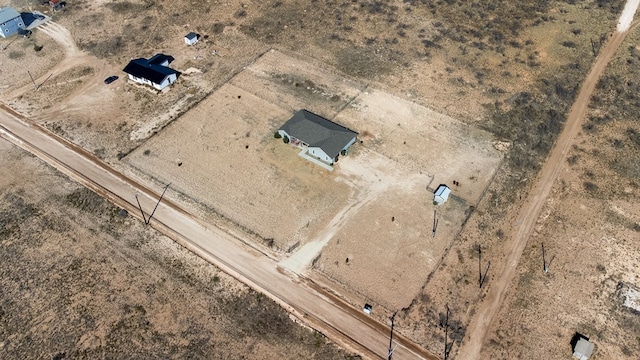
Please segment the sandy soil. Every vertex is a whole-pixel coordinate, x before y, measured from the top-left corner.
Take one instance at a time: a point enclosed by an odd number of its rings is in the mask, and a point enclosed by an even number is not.
[[[640,0],[627,0],[617,26],[617,32],[623,32],[627,31],[630,27],[633,20],[635,14],[640,4]]]
[[[580,129],[585,116],[590,98],[601,75],[609,61],[613,56],[624,39],[625,33],[615,33],[609,40],[600,54],[589,75],[585,80],[568,116],[564,130],[560,135],[545,164],[542,168],[534,185],[530,197],[522,208],[520,215],[516,218],[513,231],[513,237],[506,235],[513,245],[506,260],[506,264],[499,274],[498,282],[492,287],[484,304],[478,308],[478,314],[470,326],[468,342],[459,349],[460,359],[476,359],[480,357],[482,347],[494,317],[501,308],[507,288],[511,282],[523,251],[555,181],[561,170],[569,149]]]
[[[347,185],[335,181],[326,170],[309,163],[297,156],[297,150],[272,137],[279,124],[290,117],[290,113],[233,85],[225,85],[179,120],[144,144],[126,158],[126,163],[163,183],[172,183],[172,189],[207,206],[212,211],[232,220],[242,227],[256,233],[265,241],[272,238],[276,247],[285,250],[297,242],[307,238],[314,230],[322,226],[327,216],[341,208],[349,197],[350,191]]]
[[[348,159],[348,166],[361,173],[363,163],[372,168],[371,174],[361,178],[371,180],[371,185],[358,184],[359,188],[365,189],[360,205],[361,209],[349,217],[342,227],[335,229],[314,268],[327,277],[349,289],[344,296],[355,293],[358,297],[349,297],[350,301],[363,304],[367,302],[374,305],[382,318],[396,310],[408,306],[418,293],[429,275],[436,268],[445,249],[453,241],[465,218],[465,212],[469,206],[465,199],[453,196],[444,206],[433,206],[433,194],[425,188],[431,179],[423,175],[411,173],[373,152],[366,152],[353,159]],[[432,235],[434,211],[437,211],[438,222],[436,236]]]
[[[410,294],[423,282],[424,289],[398,317],[397,330],[418,340],[427,348],[441,350],[445,304],[452,308],[449,337],[459,343],[469,322],[495,282],[500,293],[509,281],[498,281],[499,270],[507,262],[512,232],[519,210],[509,185],[519,181],[522,199],[528,199],[527,178],[498,167],[500,155],[491,148],[491,136],[426,109],[432,107],[467,122],[485,125],[492,106],[509,106],[510,95],[555,81],[553,75],[568,71],[577,57],[588,58],[609,20],[614,24],[618,16],[590,3],[577,6],[556,3],[533,24],[529,18],[517,24],[527,29],[518,37],[499,40],[500,30],[475,40],[474,27],[451,16],[451,24],[437,25],[453,9],[443,5],[434,10],[420,2],[384,3],[363,1],[339,7],[318,3],[312,8],[297,1],[268,3],[163,3],[146,9],[141,1],[77,2],[27,42],[19,39],[3,52],[3,78],[16,85],[0,85],[0,99],[104,159],[114,162],[125,156],[124,169],[135,160],[135,174],[160,188],[173,179],[168,195],[213,223],[231,226],[232,231],[268,245],[270,240],[284,252],[299,241],[316,242],[301,264],[315,258],[324,244],[328,244],[315,266],[340,282],[326,281],[359,308],[364,299],[376,303],[373,316],[386,321],[388,309],[406,305]],[[622,358],[634,349],[633,317],[621,316],[614,321],[602,319],[579,322],[571,297],[558,296],[545,281],[530,281],[527,260],[522,267],[507,266],[516,272],[504,304],[491,328],[476,332],[486,338],[482,356],[511,359],[536,344],[538,357],[565,353],[565,336],[573,329],[587,329],[609,356]],[[596,282],[604,276],[634,283],[626,274],[638,271],[632,259],[623,258],[624,265],[616,266],[615,253],[636,253],[633,243],[622,246],[629,233],[621,228],[638,217],[633,201],[586,200],[571,198],[566,208],[560,200],[551,200],[535,230],[549,239],[568,228],[573,232],[557,238],[566,248],[549,246],[553,255],[575,251],[582,237],[593,239],[591,246],[563,265],[569,275],[556,276],[554,285],[589,298],[594,288],[580,276]],[[273,141],[269,134],[282,123],[281,117],[312,103],[318,112],[360,130],[363,143],[330,175],[297,157],[295,150]],[[175,56],[177,70],[198,69],[160,96],[119,81],[106,88],[103,78],[118,73],[130,58],[152,55],[160,50]],[[431,204],[418,195],[427,191],[416,184],[453,181],[462,183],[455,195],[464,206],[452,202],[443,207],[440,232],[427,249],[422,241],[409,243],[409,239],[429,238]],[[368,159],[371,154],[384,159],[377,174],[390,182],[378,193],[361,181],[374,167],[357,166],[359,159]],[[591,315],[613,310],[603,305],[618,294],[610,279],[601,283],[594,301],[584,302]],[[484,290],[476,290],[477,244],[482,244],[492,267]],[[521,310],[522,297],[536,290],[558,300],[548,307],[537,300]],[[280,199],[263,195],[274,189],[295,199],[282,218],[274,213],[284,208]],[[588,222],[586,213],[574,211],[582,205],[607,216],[608,222],[600,225]],[[520,325],[537,323],[539,314],[548,328],[557,328],[558,317],[568,327],[554,334]],[[182,44],[183,34],[194,29],[207,36],[194,48]],[[369,227],[379,230],[370,236],[376,247],[372,252],[367,242],[347,243]],[[425,272],[412,278],[406,292],[396,281],[412,267]],[[37,93],[22,72],[23,59],[42,86]],[[391,275],[371,271],[361,261],[366,253]],[[468,4],[499,23],[500,17],[485,4]],[[258,186],[232,186],[243,170]],[[190,108],[211,93],[225,106],[206,101],[204,109]],[[511,343],[513,332],[528,340],[533,331],[541,342]],[[256,234],[253,222],[264,229],[282,229],[292,235],[278,239],[278,230]],[[447,40],[447,32],[472,38],[465,44]],[[388,265],[385,255],[396,253],[405,267]],[[574,190],[584,190],[585,175],[579,180],[566,178]],[[513,138],[494,143],[509,156]],[[361,78],[356,81],[332,70],[327,62]],[[594,273],[592,253],[607,252]],[[556,211],[563,216],[552,231],[545,232]],[[265,160],[266,164],[245,163],[248,152]],[[316,204],[306,204],[300,197],[312,196],[324,213],[317,217]],[[525,247],[523,259],[534,258],[539,249]],[[177,155],[186,143],[199,155]],[[630,0],[619,22],[629,24]],[[75,43],[101,59],[76,52]],[[612,232],[611,238],[603,235],[590,226]],[[401,300],[392,299],[391,289],[402,294]],[[630,183],[623,192],[633,195],[635,187]],[[63,49],[73,56],[60,62]],[[462,215],[467,222],[457,237]],[[622,134],[629,130],[621,127],[610,134]],[[556,185],[550,199],[563,191]],[[38,53],[33,48],[34,43],[45,45]],[[437,271],[429,273],[438,256]],[[24,6],[14,0],[1,3]],[[275,115],[265,123],[264,113]],[[575,214],[576,225],[567,225]],[[574,49],[588,49],[582,56]],[[199,132],[210,131],[206,140]],[[256,108],[238,110],[237,105]],[[210,121],[221,116],[225,122]],[[506,343],[510,352],[501,352]],[[172,140],[164,144],[156,138]]]
[[[171,183],[172,189],[258,235],[266,245],[272,242],[281,251],[296,250],[282,265],[299,274],[316,259],[324,245],[342,238],[341,247],[323,252],[321,270],[334,280],[361,293],[360,299],[348,298],[356,305],[366,298],[390,309],[403,307],[409,304],[441,257],[445,247],[453,240],[465,218],[467,207],[475,205],[491,179],[502,156],[492,145],[488,134],[417,105],[373,89],[362,92],[364,86],[343,81],[332,70],[313,67],[298,59],[274,51],[270,51],[162,132],[145,143],[124,159],[142,176],[148,176],[162,184]],[[362,133],[363,142],[330,173],[298,157],[298,151],[273,138],[274,131],[291,116],[296,106],[337,115],[335,120]],[[462,185],[453,189],[459,203],[442,214],[452,220],[443,222],[437,244],[426,242],[414,249],[406,243],[417,244],[423,235],[430,234],[433,209],[431,193],[439,183],[451,183],[457,179]],[[381,237],[370,243],[372,234],[359,231],[366,223],[387,223],[394,211],[409,218],[395,224],[400,230],[387,234],[389,249]],[[336,258],[357,254],[361,258],[353,270],[345,272],[335,267]],[[388,269],[380,257],[387,251],[396,252],[400,250],[393,265],[398,273],[392,277],[384,275]],[[407,290],[402,298],[395,295],[403,286],[400,277],[407,278]],[[412,261],[401,261],[404,255],[416,253]],[[393,118],[402,125],[390,124],[386,118]],[[362,252],[370,245],[377,251]]]
[[[0,356],[4,359],[46,358],[62,359],[67,358],[81,359],[112,358],[146,359],[150,358],[271,359],[275,356],[284,359],[353,359],[322,336],[292,321],[281,307],[256,293],[168,238],[148,228],[118,208],[4,140],[0,140],[0,167],[4,170],[0,179],[0,252],[3,258],[0,271]]]

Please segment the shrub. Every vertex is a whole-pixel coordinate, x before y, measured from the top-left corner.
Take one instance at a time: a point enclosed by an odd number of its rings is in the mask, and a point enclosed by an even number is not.
[[[274,134],[274,138],[279,139],[282,137],[279,132],[275,132]]]
[[[290,140],[288,136],[284,136],[283,139],[283,141],[285,144],[289,143]]]
[[[217,22],[218,23],[214,23],[212,29],[213,33],[218,34],[222,33],[224,30],[225,26],[223,23]]]
[[[24,52],[14,51],[10,51],[8,55],[9,59],[19,59],[23,57],[25,55]]]

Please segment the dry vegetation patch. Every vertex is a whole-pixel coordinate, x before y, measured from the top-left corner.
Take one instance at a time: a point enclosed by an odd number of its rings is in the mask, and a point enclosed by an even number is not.
[[[5,359],[42,358],[80,358],[123,357],[136,359],[153,358],[235,358],[270,359],[274,356],[284,359],[355,359],[328,342],[324,337],[293,322],[282,308],[262,295],[252,291],[168,239],[146,228],[123,211],[86,189],[80,187],[2,140],[0,166],[11,170],[0,178],[0,250],[3,260],[0,270],[0,333],[1,339],[0,356]]]
[[[499,263],[502,239],[510,225],[516,204],[555,140],[578,86],[616,21],[624,1],[461,1],[397,0],[311,1],[229,2],[89,1],[77,0],[64,12],[53,14],[54,20],[69,28],[80,48],[110,64],[109,72],[118,71],[131,59],[165,51],[176,58],[176,69],[197,68],[203,73],[182,77],[169,93],[159,96],[123,85],[116,97],[83,85],[70,88],[63,75],[47,89],[63,102],[74,102],[82,91],[86,97],[79,107],[40,109],[47,101],[30,94],[15,103],[35,114],[52,129],[113,161],[132,152],[127,161],[162,184],[171,181],[182,194],[209,194],[203,214],[214,209],[252,231],[256,223],[265,240],[275,238],[281,248],[311,236],[350,193],[348,187],[296,156],[296,151],[269,137],[293,110],[311,105],[327,116],[342,114],[340,120],[361,131],[364,145],[419,173],[434,155],[422,139],[434,140],[419,119],[413,123],[384,119],[369,124],[356,105],[376,101],[377,91],[362,94],[369,86],[390,94],[395,103],[425,105],[484,129],[483,140],[493,136],[510,145],[506,161],[487,190],[481,192],[492,179],[486,171],[463,197],[481,201],[476,208],[465,207],[464,216],[474,213],[420,293],[398,318],[398,329],[434,351],[442,350],[445,303],[452,309],[452,339],[458,344],[479,300],[486,294],[476,286],[478,242]],[[635,112],[637,94],[632,65],[640,59],[630,42],[627,55],[619,60],[620,71],[604,75],[581,140],[572,151],[567,166],[577,174],[565,185],[578,195],[573,204],[586,203],[605,219],[601,226],[614,232],[611,248],[617,251],[635,251],[617,244],[626,236],[637,234],[637,212],[633,206],[638,190],[638,130]],[[4,93],[29,83],[19,66],[27,62],[40,77],[63,56],[56,44],[35,31],[35,43],[45,47],[36,52],[32,42],[18,40],[0,55],[5,57],[3,75],[12,85],[0,89]],[[602,281],[604,276],[623,277],[625,270],[603,264],[594,271],[590,253],[598,248],[584,247],[575,259],[587,259],[557,288],[579,283],[580,270],[599,286],[598,301],[610,298],[612,280]],[[300,68],[277,69],[278,57],[268,54],[245,71],[241,71],[271,47],[310,58],[307,63],[329,63],[340,71],[336,74]],[[637,347],[626,333],[604,339],[606,354],[624,356]],[[497,332],[488,353],[499,358],[524,354],[526,343],[507,343],[510,352],[503,352],[506,334]],[[524,322],[541,310],[542,296],[521,304],[516,294],[508,301],[523,310],[504,309]],[[518,290],[541,290],[548,281],[528,273],[535,260],[522,264]],[[144,328],[149,311],[133,305],[121,310],[130,317],[122,325]],[[449,174],[466,186],[475,168],[462,160]],[[511,323],[502,325],[526,338],[538,331],[539,339],[550,339],[536,329]],[[547,347],[539,344],[539,355],[564,351],[563,332]],[[476,149],[483,168],[496,165],[494,154],[484,146]],[[197,47],[185,48],[181,37],[192,30],[204,36]],[[417,223],[392,236],[424,236]],[[449,132],[462,129],[458,121],[442,120],[453,140],[465,141]],[[149,141],[131,140],[131,134],[142,131],[148,134],[160,133]],[[599,338],[602,330],[615,332],[615,325],[590,324]],[[617,314],[614,323],[626,327],[633,318]],[[605,305],[586,304],[593,311],[614,311]],[[463,144],[457,159],[475,149],[471,145]],[[583,295],[593,290],[592,285],[571,288]],[[581,233],[595,243],[604,238],[595,233]],[[553,305],[570,311],[564,297]],[[266,80],[259,87],[244,82],[252,79]],[[538,250],[532,245],[525,257],[533,259]],[[266,213],[255,208],[281,209],[282,213]],[[344,86],[336,86],[333,80],[348,76]],[[553,238],[561,229],[553,228],[544,233]],[[336,192],[335,199],[322,196],[329,189]],[[100,84],[105,73],[99,72],[93,82]],[[237,106],[260,106],[237,112]],[[246,159],[251,156],[262,159],[259,164]],[[598,227],[594,223],[582,222],[582,227]],[[178,117],[201,100],[186,116]],[[317,208],[326,215],[317,220]],[[336,251],[336,262],[345,256]],[[559,210],[571,214],[570,206]],[[568,326],[579,324],[571,318]]]

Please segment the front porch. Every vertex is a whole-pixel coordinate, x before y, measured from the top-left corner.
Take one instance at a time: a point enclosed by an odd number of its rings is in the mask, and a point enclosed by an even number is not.
[[[333,166],[330,165],[314,157],[307,154],[307,148],[302,148],[302,150],[297,154],[301,157],[311,162],[324,168],[329,171],[333,171],[334,170]]]

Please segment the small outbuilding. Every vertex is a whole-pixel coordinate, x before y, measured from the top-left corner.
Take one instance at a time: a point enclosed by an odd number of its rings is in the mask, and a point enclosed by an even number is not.
[[[191,32],[186,35],[185,34],[184,40],[185,44],[191,46],[197,43],[200,37],[201,36],[194,32]]]
[[[573,350],[573,354],[574,358],[581,360],[588,360],[592,354],[594,349],[594,343],[589,342],[589,338],[581,334],[576,332],[571,341],[572,348]]]
[[[451,190],[447,185],[442,184],[438,186],[438,187],[434,193],[434,203],[437,205],[441,205],[445,203],[447,201],[450,194]]]
[[[372,305],[371,305],[367,303],[366,302],[363,308],[363,312],[364,312],[369,315],[371,314],[372,310]]]
[[[20,14],[14,9],[10,7],[0,8],[0,36],[6,38],[25,30],[25,24]]]
[[[286,142],[305,150],[305,154],[326,164],[331,165],[338,161],[340,155],[346,156],[350,147],[356,142],[358,133],[345,127],[306,110],[300,110],[278,130],[278,134]]]
[[[178,71],[177,71],[167,66],[175,59],[171,56],[159,53],[148,59],[142,58],[131,60],[127,66],[122,70],[128,74],[129,79],[134,82],[151,86],[158,90],[162,90],[166,87],[174,83],[177,79]]]

